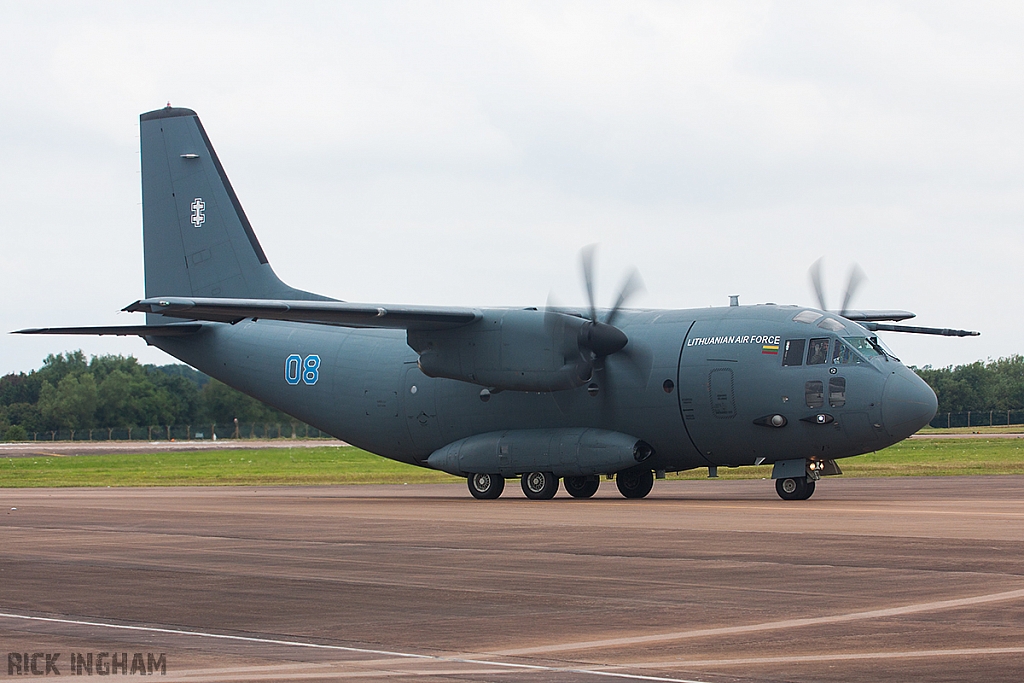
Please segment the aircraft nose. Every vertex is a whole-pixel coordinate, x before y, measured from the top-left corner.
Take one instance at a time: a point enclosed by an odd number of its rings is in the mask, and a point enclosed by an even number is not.
[[[929,423],[937,412],[937,398],[932,389],[919,377],[908,368],[903,367],[888,377],[883,390],[882,403],[882,416],[886,431],[895,439],[907,438]]]

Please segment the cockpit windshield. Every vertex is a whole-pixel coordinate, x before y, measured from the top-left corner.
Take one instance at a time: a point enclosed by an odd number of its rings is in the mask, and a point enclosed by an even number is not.
[[[851,346],[868,360],[877,356],[885,356],[884,352],[876,343],[872,343],[870,339],[863,337],[844,337],[845,342]]]
[[[868,340],[879,352],[896,361],[899,362],[899,360],[884,342],[876,336],[868,338]]]

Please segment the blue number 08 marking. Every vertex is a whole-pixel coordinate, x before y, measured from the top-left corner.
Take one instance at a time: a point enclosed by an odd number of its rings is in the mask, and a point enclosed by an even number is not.
[[[297,385],[301,379],[306,385],[314,385],[318,379],[318,371],[320,364],[320,357],[317,355],[310,355],[303,359],[299,354],[292,354],[287,357],[285,364],[285,376],[286,382],[290,385]]]
[[[304,363],[303,381],[308,385],[312,385],[316,383],[318,379],[318,370],[320,363],[320,359],[318,355],[310,355],[305,358]]]

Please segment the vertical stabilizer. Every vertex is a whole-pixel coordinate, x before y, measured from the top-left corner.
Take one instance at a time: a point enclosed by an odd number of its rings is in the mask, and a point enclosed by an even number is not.
[[[274,273],[196,113],[189,109],[168,107],[140,115],[145,273],[146,297],[163,296],[294,299],[321,299],[326,298],[286,286]]]

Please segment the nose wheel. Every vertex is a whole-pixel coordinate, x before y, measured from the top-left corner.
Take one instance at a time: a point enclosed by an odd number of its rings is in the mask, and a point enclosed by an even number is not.
[[[779,496],[784,500],[806,500],[811,497],[815,489],[815,481],[810,481],[805,477],[795,477],[776,479],[776,489]]]

